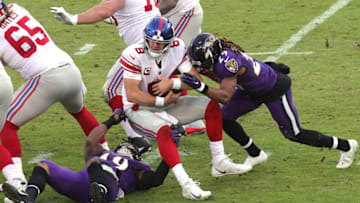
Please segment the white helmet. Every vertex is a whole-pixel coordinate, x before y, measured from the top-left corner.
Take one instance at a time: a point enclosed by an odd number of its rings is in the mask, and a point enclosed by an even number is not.
[[[3,0],[0,0],[0,22],[4,21],[5,19],[8,15],[7,8]]]

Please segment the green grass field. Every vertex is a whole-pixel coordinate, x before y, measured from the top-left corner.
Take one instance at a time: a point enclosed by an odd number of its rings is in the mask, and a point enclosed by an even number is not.
[[[356,202],[360,202],[360,177],[359,154],[355,159],[351,168],[343,170],[334,168],[340,156],[338,151],[304,146],[284,139],[265,106],[241,118],[242,125],[257,145],[270,155],[267,163],[254,168],[252,172],[242,176],[227,176],[216,179],[210,176],[210,152],[207,135],[199,135],[183,138],[179,147],[184,167],[193,179],[200,180],[202,189],[212,190],[213,196],[209,202]],[[303,128],[318,130],[330,136],[359,139],[360,129],[360,39],[359,16],[360,1],[351,0],[348,4],[305,34],[284,54],[277,61],[288,64],[291,68],[293,98],[300,116]],[[263,60],[275,55],[268,55],[263,52],[274,52],[306,25],[329,9],[338,0],[266,0],[201,0],[204,11],[203,31],[214,33],[218,36],[225,36],[239,44],[249,53],[259,54],[254,57]],[[15,2],[25,7],[41,22],[57,45],[70,54],[82,72],[83,78],[88,90],[85,100],[85,105],[97,118],[99,122],[105,120],[112,112],[101,96],[101,89],[108,71],[126,46],[118,35],[115,27],[102,23],[90,25],[68,26],[57,21],[49,11],[49,6],[64,6],[69,13],[78,13],[97,4],[100,0],[32,0],[17,0]],[[49,159],[74,170],[82,170],[85,166],[82,155],[85,137],[80,127],[72,116],[66,112],[60,104],[56,104],[45,113],[25,125],[18,131],[23,149],[23,166],[26,176],[30,176],[34,164],[30,160],[42,153],[54,153]],[[145,191],[137,192],[127,196],[118,202],[187,202],[184,198],[173,174],[171,172],[162,186]],[[243,162],[248,154],[224,133],[224,143],[226,151],[235,162]],[[47,203],[51,202],[66,203],[73,201],[54,192],[50,187],[46,187],[44,193],[39,197],[37,202]],[[111,128],[106,138],[111,147],[115,147],[126,136],[120,126]],[[143,156],[155,168],[161,159],[157,155],[157,144],[153,143],[153,152]],[[15,89],[21,85],[23,81],[15,72],[7,68]],[[73,55],[86,44],[97,44],[87,55]],[[0,192],[0,200],[5,196]],[[1,175],[0,182],[5,181]],[[191,94],[198,94],[192,90]]]

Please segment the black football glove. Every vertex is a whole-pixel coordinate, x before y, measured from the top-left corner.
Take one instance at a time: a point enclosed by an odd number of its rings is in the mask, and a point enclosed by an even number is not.
[[[108,120],[103,122],[102,124],[106,125],[108,130],[109,129],[110,129],[112,125],[118,124],[119,123],[127,118],[124,111],[121,109],[115,109],[115,110],[112,116],[110,116]]]

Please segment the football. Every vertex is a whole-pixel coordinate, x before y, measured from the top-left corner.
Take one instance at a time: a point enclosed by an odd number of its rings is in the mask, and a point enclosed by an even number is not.
[[[148,87],[148,91],[151,95],[155,96],[159,96],[160,95],[156,95],[153,91],[152,89],[153,85],[158,83],[159,82],[161,81],[159,80],[157,80],[151,83],[149,83]],[[181,92],[184,90],[174,90],[172,91],[176,94]],[[168,93],[167,91],[166,93],[161,96],[161,97],[165,97]]]

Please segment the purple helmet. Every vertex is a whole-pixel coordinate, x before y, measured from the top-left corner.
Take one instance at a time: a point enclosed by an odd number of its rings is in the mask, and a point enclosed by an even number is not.
[[[194,38],[192,40],[188,48],[187,52],[191,62],[194,67],[200,72],[206,72],[213,71],[213,67],[217,60],[221,52],[221,45],[219,41],[215,36],[209,33],[200,33]]]

